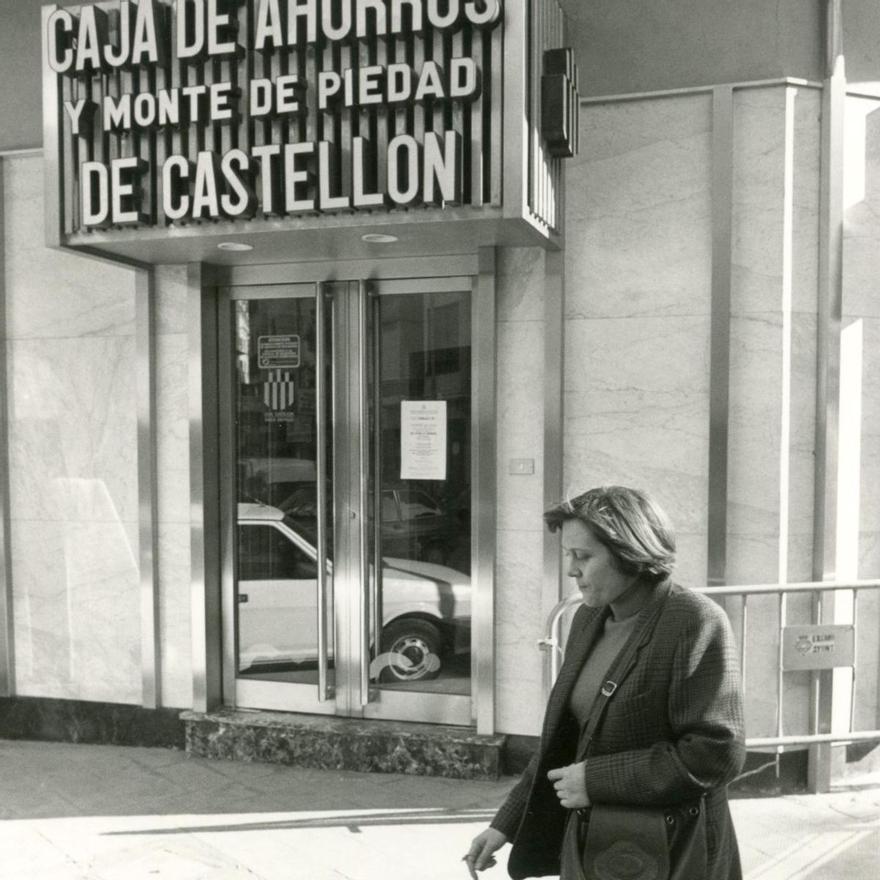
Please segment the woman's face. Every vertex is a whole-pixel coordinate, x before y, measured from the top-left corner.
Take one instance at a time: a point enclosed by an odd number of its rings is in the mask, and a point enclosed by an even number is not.
[[[591,607],[605,606],[615,601],[636,581],[636,576],[622,574],[616,566],[614,558],[608,548],[597,539],[591,529],[584,523],[577,519],[564,520],[562,527],[562,545],[566,558],[568,575],[575,580],[581,592],[584,604]]]

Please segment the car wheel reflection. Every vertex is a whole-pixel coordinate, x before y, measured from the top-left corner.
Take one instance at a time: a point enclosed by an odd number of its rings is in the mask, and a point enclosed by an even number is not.
[[[440,632],[429,622],[417,619],[405,619],[392,622],[384,629],[381,642],[382,653],[379,657],[388,657],[388,662],[379,671],[378,680],[384,683],[400,681],[428,680],[436,678],[441,668],[440,655],[442,648],[442,640]]]

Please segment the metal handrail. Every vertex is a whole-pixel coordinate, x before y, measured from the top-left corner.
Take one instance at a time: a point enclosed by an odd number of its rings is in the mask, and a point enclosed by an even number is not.
[[[880,579],[833,582],[807,582],[721,586],[695,588],[694,591],[711,597],[742,596],[743,602],[740,612],[742,636],[740,647],[740,661],[744,676],[745,658],[747,598],[754,595],[776,595],[780,597],[780,644],[782,629],[785,625],[784,616],[784,595],[791,593],[806,593],[821,594],[840,591],[853,591],[853,622],[856,620],[858,591],[866,589],[880,589]],[[852,731],[833,733],[818,733],[786,736],[781,733],[782,666],[780,649],[780,659],[778,671],[779,695],[778,717],[780,728],[776,737],[746,737],[746,748],[780,747],[824,743],[841,743],[870,740],[880,740],[880,729],[865,731]],[[555,605],[548,617],[544,636],[537,641],[538,648],[545,653],[545,679],[548,691],[557,678],[565,647],[565,640],[562,636],[563,619],[567,611],[583,602],[580,593],[576,592],[567,596]],[[853,667],[851,705],[854,705],[855,681],[855,664]]]

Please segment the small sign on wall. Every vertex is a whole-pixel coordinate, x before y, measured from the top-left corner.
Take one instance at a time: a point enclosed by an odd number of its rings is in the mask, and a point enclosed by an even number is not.
[[[854,627],[850,625],[803,625],[784,627],[783,632],[783,669],[787,671],[831,669],[837,667],[853,666],[855,650]]]
[[[446,480],[447,436],[446,401],[405,401],[401,402],[401,479],[430,480]]]

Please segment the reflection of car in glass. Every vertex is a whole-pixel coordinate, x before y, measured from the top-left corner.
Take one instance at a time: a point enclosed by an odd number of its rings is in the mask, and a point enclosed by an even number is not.
[[[317,656],[317,556],[314,544],[305,538],[293,519],[278,509],[264,505],[240,503],[238,507],[238,628],[240,671],[253,672],[268,665],[314,662]],[[470,635],[470,576],[441,565],[385,556],[382,567],[382,631],[380,649],[388,663],[379,662],[374,679],[408,681],[437,677],[446,654],[468,652]],[[328,562],[328,575],[332,575],[332,564]]]
[[[447,563],[450,548],[455,545],[460,529],[454,517],[447,513],[425,491],[405,486],[384,488],[381,493],[381,534],[382,553],[439,564]],[[297,522],[313,520],[317,517],[315,483],[311,482],[298,487],[276,505]],[[466,529],[469,538],[469,525]]]
[[[265,456],[244,457],[239,460],[239,484],[244,496],[250,500],[273,504],[286,497],[298,487],[305,485],[314,486],[316,475],[316,464],[314,460],[308,459]]]

